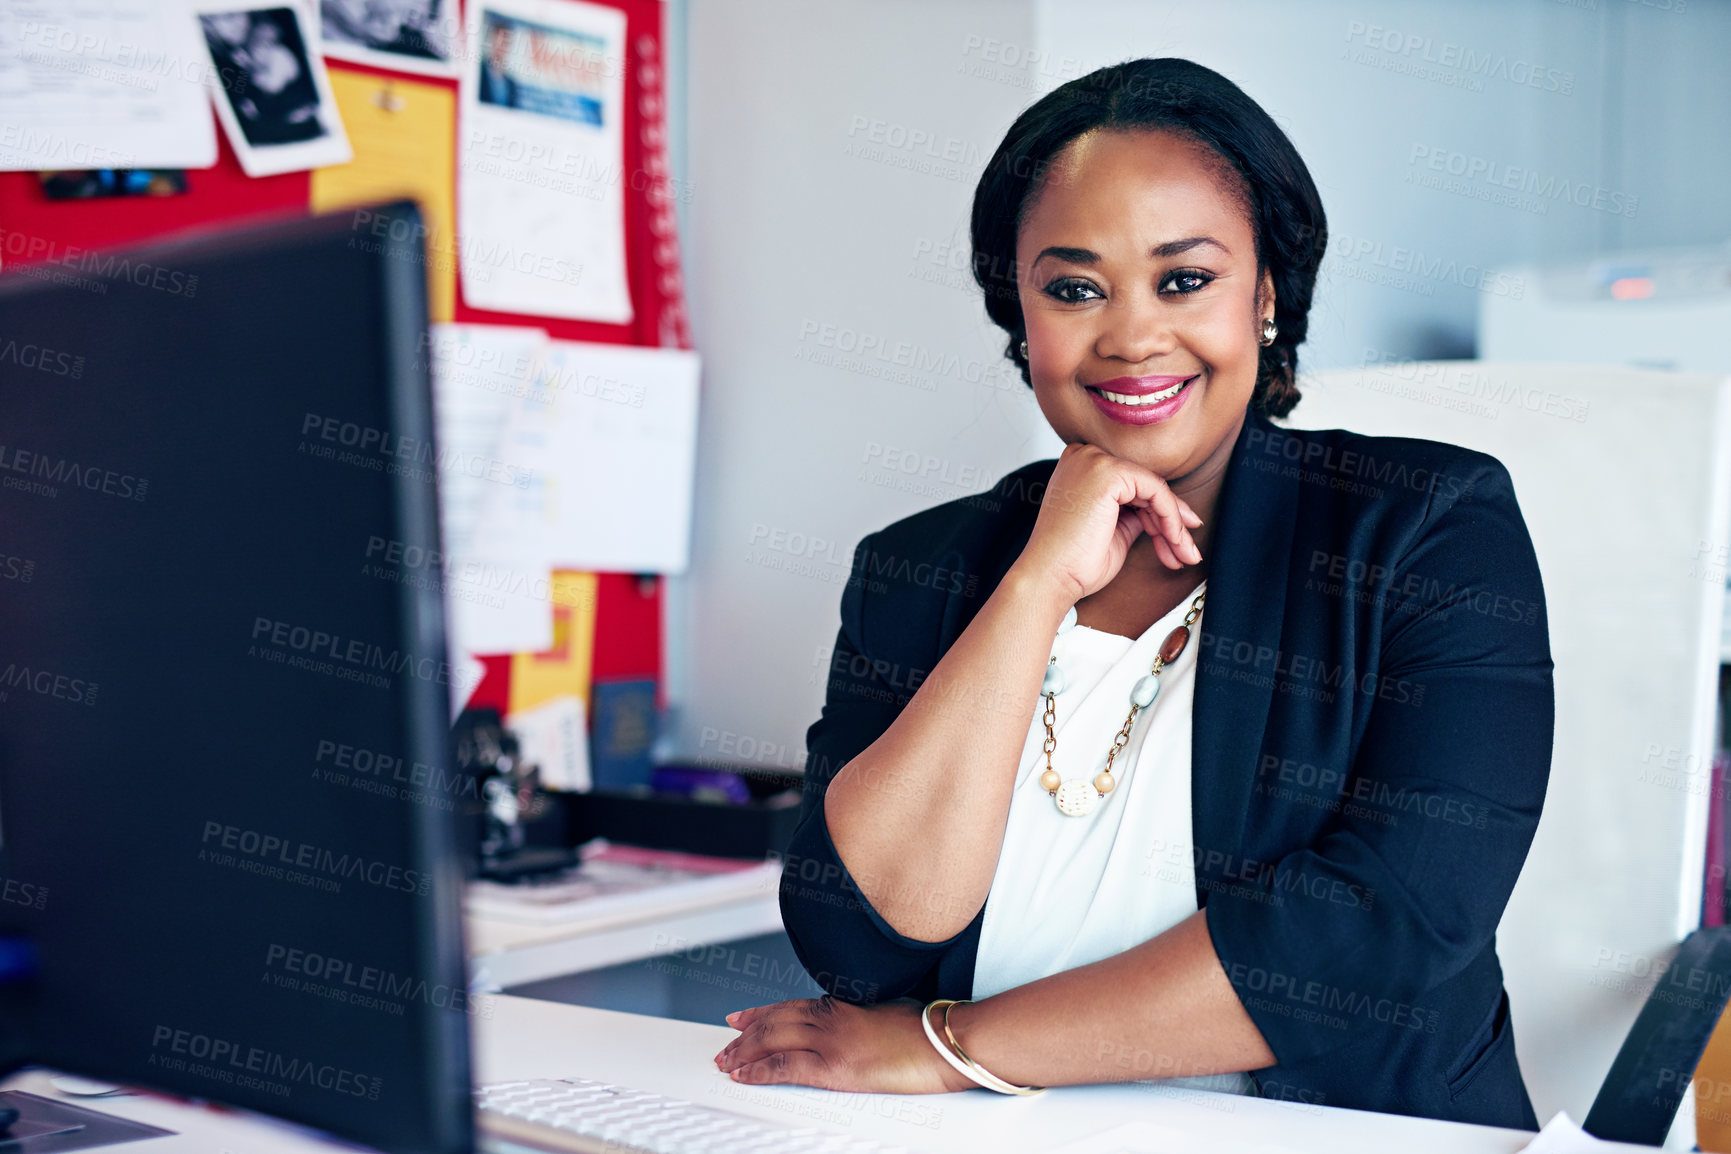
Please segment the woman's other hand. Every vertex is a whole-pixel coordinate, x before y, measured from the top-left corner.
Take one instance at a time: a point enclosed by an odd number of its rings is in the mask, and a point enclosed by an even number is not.
[[[1174,571],[1203,560],[1189,530],[1201,526],[1201,518],[1153,471],[1092,445],[1073,442],[1064,449],[1047,485],[1032,536],[1017,561],[1016,567],[1058,584],[1073,603],[1103,588],[1119,573],[1134,542],[1146,531],[1161,562]]]
[[[974,1084],[953,1069],[934,1051],[920,1021],[921,1004],[906,999],[869,1006],[852,1005],[827,995],[814,999],[797,999],[730,1013],[726,1021],[741,1034],[716,1055],[717,1067],[738,1082],[752,1084],[792,1083],[839,1091],[906,1094],[939,1093],[973,1088]]]

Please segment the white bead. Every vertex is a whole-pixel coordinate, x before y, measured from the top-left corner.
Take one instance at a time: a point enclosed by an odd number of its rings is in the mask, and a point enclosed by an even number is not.
[[[1078,616],[1076,609],[1073,605],[1066,613],[1057,631],[1060,635],[1067,632],[1077,624]]]
[[[1048,664],[1043,680],[1041,691],[1041,695],[1062,693],[1067,683],[1060,666],[1054,661]]]
[[[1070,779],[1063,782],[1058,791],[1056,798],[1057,807],[1065,815],[1078,817],[1087,816],[1094,808],[1100,796],[1092,783],[1084,779]]]
[[[1150,674],[1144,676],[1137,681],[1132,690],[1130,696],[1131,703],[1139,708],[1146,708],[1152,704],[1159,691],[1159,680],[1157,676]]]

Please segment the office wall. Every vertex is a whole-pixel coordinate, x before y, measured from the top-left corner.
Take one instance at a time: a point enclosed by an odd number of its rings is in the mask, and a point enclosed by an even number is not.
[[[1184,54],[1225,72],[1268,108],[1290,133],[1318,181],[1334,232],[1301,364],[1323,370],[1383,359],[1472,356],[1479,293],[1525,289],[1486,272],[1497,264],[1578,257],[1630,246],[1718,242],[1731,238],[1731,150],[1708,145],[1731,112],[1731,76],[1720,57],[1731,36],[1731,4],[1720,0],[1323,0],[1298,6],[1277,0],[829,0],[669,0],[669,64],[679,73],[673,129],[694,333],[706,360],[692,570],[669,583],[667,676],[678,711],[662,753],[800,765],[803,733],[821,705],[821,671],[852,546],[861,535],[907,513],[984,486],[1007,469],[1057,450],[1029,398],[1008,372],[966,273],[966,217],[974,179],[1011,118],[1041,93],[1096,66],[1137,55]],[[846,344],[870,341],[872,352],[838,366]]]
[[[1035,0],[1037,39],[1063,77],[1133,56],[1182,55],[1225,73],[1270,111],[1292,138],[1319,185],[1332,237],[1303,359],[1312,368],[1345,367],[1381,358],[1472,357],[1479,292],[1523,292],[1524,285],[1483,276],[1496,265],[1586,257],[1630,246],[1709,243],[1731,239],[1731,150],[1703,145],[1731,113],[1731,71],[1723,63],[1731,32],[1731,4],[1713,0],[1321,0],[1298,5],[1274,0],[1109,0],[1081,5],[1060,0]]]
[[[683,45],[687,66],[684,136],[689,197],[685,244],[695,340],[705,359],[691,569],[670,583],[668,688],[681,707],[669,754],[800,767],[805,727],[817,717],[842,589],[858,538],[905,514],[986,487],[1010,469],[1060,450],[989,326],[967,270],[966,228],[974,181],[1008,124],[1029,98],[1031,75],[982,61],[985,41],[1031,45],[1031,12],[1026,4],[976,0],[810,3],[806,0],[688,0]]]

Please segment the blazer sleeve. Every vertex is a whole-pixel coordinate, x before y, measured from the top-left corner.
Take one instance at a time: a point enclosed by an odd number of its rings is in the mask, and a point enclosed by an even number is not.
[[[1416,608],[1386,614],[1374,669],[1350,672],[1379,686],[1405,683],[1416,702],[1374,699],[1337,816],[1316,842],[1275,862],[1258,886],[1211,893],[1205,919],[1218,955],[1248,1013],[1281,1064],[1316,1057],[1356,1040],[1378,1025],[1437,1031],[1437,1012],[1427,994],[1465,968],[1490,945],[1535,833],[1548,782],[1554,723],[1552,664],[1538,562],[1505,468],[1492,457],[1474,453],[1450,463],[1471,480],[1462,496],[1447,504],[1433,492],[1422,526],[1395,565],[1389,599],[1404,589],[1443,590]]]
[[[824,797],[834,775],[889,728],[927,671],[912,667],[905,654],[878,654],[867,645],[868,566],[876,534],[865,537],[854,553],[852,572],[841,600],[841,624],[828,668],[826,698],[819,720],[809,727],[801,819],[784,856],[779,898],[784,924],[797,956],[816,981],[830,993],[849,1002],[868,1003],[903,997],[919,986],[943,955],[967,930],[944,942],[930,943],[904,937],[890,926],[866,898],[832,843],[824,814]],[[894,606],[886,604],[872,607],[889,612]]]

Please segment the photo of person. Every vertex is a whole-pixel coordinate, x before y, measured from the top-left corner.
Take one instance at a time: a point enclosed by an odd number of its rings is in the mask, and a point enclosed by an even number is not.
[[[598,128],[604,124],[606,56],[603,42],[578,32],[548,27],[488,10],[483,13],[480,26],[477,99],[482,103],[536,113]]]
[[[213,68],[213,102],[247,174],[255,176],[345,162],[353,157],[334,104],[321,57],[309,51],[310,12],[288,3],[259,8],[203,10],[199,18]]]
[[[480,63],[479,98],[482,102],[508,108],[516,106],[516,83],[507,73],[512,39],[511,22],[489,11],[486,15],[483,36],[483,52]]]
[[[443,76],[453,75],[452,46],[459,26],[456,0],[320,0],[322,50],[328,55],[380,67]]]
[[[270,9],[202,15],[201,22],[209,48],[220,67],[231,62],[237,70],[225,74],[236,77],[226,94],[247,142],[255,146],[307,141],[323,136],[327,130],[321,120],[319,94],[313,80],[308,55],[291,8]]]

